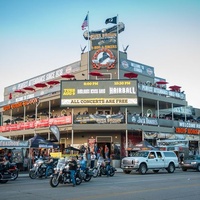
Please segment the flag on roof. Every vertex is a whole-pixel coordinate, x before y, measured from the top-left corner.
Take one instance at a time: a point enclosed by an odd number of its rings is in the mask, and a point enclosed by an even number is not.
[[[105,22],[105,24],[111,23],[116,24],[117,24],[117,16],[116,16],[112,18],[107,18]]]
[[[82,31],[83,30],[87,29],[85,28],[88,27],[88,13],[85,18],[81,27],[82,27]]]

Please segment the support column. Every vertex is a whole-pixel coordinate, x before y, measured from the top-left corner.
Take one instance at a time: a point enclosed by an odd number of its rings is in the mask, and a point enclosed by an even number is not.
[[[126,140],[126,156],[128,156],[128,149],[127,151],[128,147],[128,130],[126,128],[126,138],[125,136]]]

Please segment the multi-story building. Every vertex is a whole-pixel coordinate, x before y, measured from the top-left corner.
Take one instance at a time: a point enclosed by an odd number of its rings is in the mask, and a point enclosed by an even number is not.
[[[0,103],[1,120],[0,135],[16,140],[21,140],[25,141],[37,134],[49,140],[56,140],[55,136],[48,128],[55,124],[59,129],[60,135],[58,142],[62,149],[69,145],[79,147],[84,144],[89,145],[92,150],[95,144],[99,147],[108,145],[110,152],[114,158],[119,158],[127,154],[127,149],[132,148],[134,144],[146,139],[153,145],[175,150],[180,151],[184,148],[190,148],[193,152],[197,152],[199,147],[200,131],[200,124],[193,118],[199,116],[199,110],[188,106],[186,96],[179,86],[173,85],[167,89],[167,79],[156,76],[154,67],[133,61],[128,59],[126,51],[123,52],[119,51],[116,30],[120,33],[123,29],[124,25],[120,22],[118,30],[115,26],[103,31],[94,31],[90,33],[91,51],[81,53],[81,60],[46,73],[7,87],[4,90],[4,101]],[[84,35],[85,39],[88,39],[87,30]]]

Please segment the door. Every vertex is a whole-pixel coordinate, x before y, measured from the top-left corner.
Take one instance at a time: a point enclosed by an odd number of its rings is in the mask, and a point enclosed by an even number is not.
[[[156,161],[158,168],[164,168],[164,159],[161,153],[162,152],[156,152],[157,157],[156,160]]]

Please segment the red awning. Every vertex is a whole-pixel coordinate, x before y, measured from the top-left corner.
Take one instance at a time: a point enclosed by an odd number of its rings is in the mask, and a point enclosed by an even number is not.
[[[97,71],[94,71],[89,73],[91,76],[103,76],[103,74]]]
[[[165,81],[157,81],[156,84],[162,84],[160,85],[164,84],[162,85],[167,84],[169,83]]]
[[[46,82],[48,85],[55,85],[61,83],[59,81],[54,80]]]
[[[42,88],[46,87],[48,86],[44,83],[38,83],[34,85],[35,87]]]
[[[131,78],[129,79],[133,78],[137,78],[138,74],[131,72],[127,73],[126,74],[125,72],[124,77]]]
[[[19,93],[24,93],[26,92],[20,89],[19,90],[15,90],[14,92]]]
[[[172,91],[179,91],[181,87],[181,86],[174,85],[169,87]]]
[[[169,88],[174,89],[180,89],[181,87],[182,86],[172,85],[174,86],[170,86]]]
[[[76,77],[72,74],[65,74],[60,76],[63,78],[72,78]]]
[[[23,88],[24,90],[35,91],[35,89],[31,87],[27,87]]]

